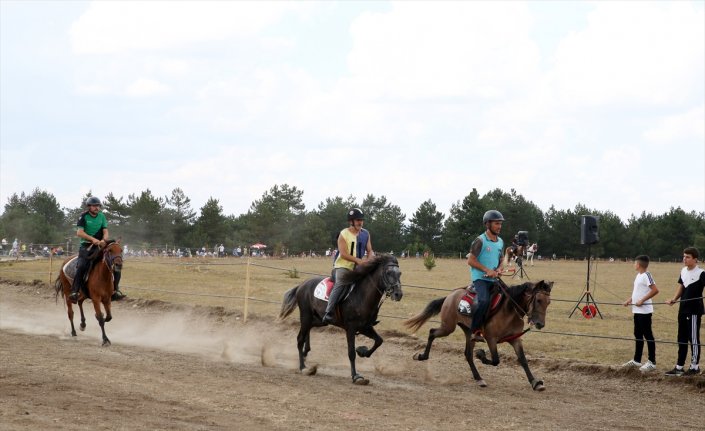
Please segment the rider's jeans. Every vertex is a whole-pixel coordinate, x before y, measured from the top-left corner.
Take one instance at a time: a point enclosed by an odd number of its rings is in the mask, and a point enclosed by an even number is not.
[[[477,298],[477,307],[474,313],[471,329],[473,332],[478,329],[484,324],[485,318],[490,302],[490,292],[495,282],[481,279],[473,281],[473,286],[477,293],[476,300]]]

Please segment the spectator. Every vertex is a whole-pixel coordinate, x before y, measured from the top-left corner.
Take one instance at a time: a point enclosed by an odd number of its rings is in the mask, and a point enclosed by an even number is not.
[[[677,361],[673,370],[666,372],[667,376],[695,375],[699,373],[700,345],[700,325],[705,309],[702,297],[705,284],[705,270],[697,266],[699,254],[698,248],[692,247],[686,247],[683,252],[684,267],[681,271],[676,291],[672,299],[666,301],[667,304],[672,305],[680,299],[678,318],[678,329],[677,340],[679,344]],[[691,361],[689,369],[685,372],[684,367],[689,342],[691,347]]]
[[[624,302],[624,306],[632,305],[633,319],[634,323],[635,353],[633,359],[622,365],[625,367],[639,367],[640,371],[644,372],[651,371],[656,369],[656,346],[652,329],[652,319],[653,307],[651,298],[660,293],[651,274],[647,271],[649,263],[649,258],[645,255],[640,255],[635,258],[634,267],[637,273],[634,282],[632,295]],[[646,340],[648,349],[648,359],[642,366],[641,361],[643,351],[644,339]]]

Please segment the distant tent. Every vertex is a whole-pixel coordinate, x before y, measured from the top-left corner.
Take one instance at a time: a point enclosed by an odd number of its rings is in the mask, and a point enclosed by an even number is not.
[[[250,247],[254,249],[260,249],[267,248],[267,245],[261,243],[257,243],[250,246]]]

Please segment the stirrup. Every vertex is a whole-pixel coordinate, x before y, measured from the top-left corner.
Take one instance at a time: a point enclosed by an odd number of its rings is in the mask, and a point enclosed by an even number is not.
[[[321,321],[326,324],[329,324],[335,322],[335,319],[334,312],[330,312],[332,313],[323,313],[325,314],[321,317]]]

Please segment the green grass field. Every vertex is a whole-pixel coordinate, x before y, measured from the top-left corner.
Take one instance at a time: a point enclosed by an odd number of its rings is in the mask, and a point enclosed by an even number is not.
[[[585,319],[579,310],[568,318],[586,287],[587,265],[586,261],[537,261],[533,267],[526,267],[527,274],[533,282],[543,279],[555,282],[544,331],[530,331],[523,340],[529,356],[618,365],[632,358],[634,341],[548,334],[553,332],[632,338],[632,310],[619,305],[599,305],[603,318]],[[127,258],[123,269],[122,288],[132,299],[159,300],[179,304],[217,306],[242,314],[245,306],[247,270],[246,259],[217,259]],[[441,291],[412,287],[421,286],[447,290],[467,285],[469,279],[468,266],[461,259],[436,259],[437,266],[430,271],[426,270],[421,259],[400,259],[404,297],[401,302],[386,301],[381,310],[382,318],[378,328],[409,333],[402,325],[402,320],[418,313],[430,300],[446,295]],[[248,312],[250,317],[276,318],[284,291],[311,277],[305,273],[324,274],[330,271],[331,261],[324,258],[291,258],[287,259],[252,259],[250,269]],[[591,291],[598,303],[621,303],[630,295],[635,274],[632,263],[598,261],[591,269]],[[5,280],[48,283],[56,277],[60,261],[41,260],[0,262],[0,277]],[[661,292],[653,300],[661,304],[673,295],[681,265],[676,263],[652,263],[649,268]],[[677,307],[657,304],[654,312],[653,327],[656,339],[671,342],[676,341]],[[660,369],[669,369],[676,361],[676,344],[659,343],[657,347],[657,362]],[[462,331],[457,332],[438,343],[462,343]],[[431,322],[419,330],[418,336],[425,341]],[[519,284],[519,278],[504,277],[508,284]],[[290,278],[295,268],[300,278]],[[502,351],[509,352],[511,348],[504,344]]]

